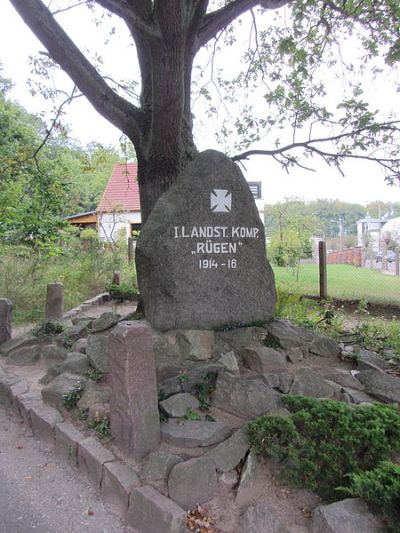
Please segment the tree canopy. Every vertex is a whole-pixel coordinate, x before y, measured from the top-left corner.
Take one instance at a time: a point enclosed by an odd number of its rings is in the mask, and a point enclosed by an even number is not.
[[[340,169],[344,159],[363,159],[379,164],[389,180],[397,180],[399,175],[399,120],[389,112],[381,113],[368,106],[358,74],[371,69],[371,75],[380,76],[385,65],[393,66],[400,59],[400,7],[397,0],[378,2],[373,0],[54,0],[49,7],[41,0],[9,0],[49,52],[49,57],[62,67],[98,112],[121,130],[134,144],[138,161],[138,172],[143,220],[147,218],[159,196],[169,187],[196,152],[193,136],[192,92],[194,79],[200,94],[210,101],[210,114],[219,112],[214,100],[218,94],[233,111],[235,119],[221,129],[221,136],[242,136],[235,144],[241,153],[231,154],[235,161],[259,154],[272,156],[286,168],[299,165],[309,169],[313,155]],[[63,27],[64,17],[74,9],[89,8],[98,19],[107,15],[123,19],[135,47],[127,50],[127,66],[136,56],[140,69],[140,95],[136,98],[131,85],[109,79],[99,60],[91,60],[69,36]],[[228,80],[213,66],[216,53],[235,42],[238,32],[234,22],[248,12],[251,25],[248,45],[242,46],[242,70]],[[347,92],[332,105],[328,97],[329,84],[336,90],[335,79],[326,82],[327,74],[339,60],[349,81]],[[202,83],[203,67],[195,80],[193,69],[195,56],[209,46],[211,77],[208,83]],[[238,87],[250,94],[258,87],[263,91],[261,106],[253,106],[251,100],[240,96],[242,107],[237,100]],[[354,61],[348,50],[359,46],[360,53]],[[278,136],[290,127],[291,135]]]

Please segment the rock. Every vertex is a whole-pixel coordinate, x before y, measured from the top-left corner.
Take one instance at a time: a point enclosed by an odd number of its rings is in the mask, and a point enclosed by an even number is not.
[[[178,340],[176,331],[171,331],[163,333],[152,329],[153,347],[157,368],[157,373],[160,381],[164,381],[166,379],[171,378],[174,374],[170,375],[169,371],[164,371],[167,369],[179,366],[185,362],[185,355],[182,351],[181,346]]]
[[[324,381],[318,373],[308,368],[301,368],[296,373],[290,389],[290,395],[302,395],[317,398],[334,398],[335,388]]]
[[[194,505],[204,503],[212,499],[217,489],[217,478],[214,461],[205,457],[202,457],[179,463],[172,468],[168,481],[168,489],[169,497],[185,509],[191,509]]]
[[[12,336],[12,327],[11,323],[12,309],[12,304],[10,300],[6,298],[0,298],[0,345],[10,340]]]
[[[170,417],[174,418],[178,418],[182,417],[186,415],[188,411],[198,409],[199,405],[199,401],[195,397],[188,393],[180,393],[172,396],[165,400],[160,402],[160,406],[163,411]]]
[[[356,375],[357,379],[364,385],[366,393],[370,394],[383,401],[389,403],[395,402],[400,403],[400,379],[377,370],[369,369],[371,370],[364,370]]]
[[[377,400],[371,396],[367,394],[363,391],[346,387],[343,387],[343,389],[344,393],[348,395],[350,399],[351,403],[358,404],[363,404],[367,403],[371,404],[375,402]]]
[[[63,397],[67,394],[78,389],[84,389],[86,383],[86,379],[78,375],[69,373],[65,373],[58,376],[48,385],[43,388],[41,392],[43,400],[47,403],[57,408],[62,407],[63,405]]]
[[[213,460],[217,469],[221,472],[227,472],[235,468],[247,453],[249,449],[249,443],[245,431],[241,429],[234,433],[231,437],[217,445],[216,447],[206,453],[204,456]]]
[[[219,477],[219,483],[224,487],[230,490],[232,490],[238,483],[238,474],[235,469],[232,471],[222,473]]]
[[[220,373],[217,380],[215,393],[213,399],[213,405],[228,412],[246,419],[253,419],[259,416],[276,410],[280,405],[279,398],[279,394],[260,380],[252,379],[244,379],[224,373]]]
[[[66,349],[61,347],[56,344],[51,344],[44,346],[41,351],[41,357],[47,361],[58,361],[60,362],[65,360],[67,356],[67,351]]]
[[[275,299],[274,277],[265,255],[265,233],[252,194],[239,168],[226,156],[216,151],[208,150],[197,155],[169,189],[158,201],[142,229],[136,248],[136,263],[139,286],[147,317],[153,327],[162,331],[174,329],[201,329],[210,330],[228,324],[269,320],[273,316]]]
[[[322,375],[323,379],[331,381],[336,383],[344,387],[360,390],[360,391],[364,390],[364,387],[349,371],[337,369],[331,369],[333,370],[324,371]]]
[[[278,389],[284,394],[288,394],[291,386],[293,382],[294,376],[292,375],[286,374],[282,374],[280,375],[279,376],[279,385]]]
[[[195,392],[197,385],[205,384],[205,380],[208,380],[217,375],[218,372],[223,369],[222,365],[209,363],[211,364],[200,365],[190,369],[185,369],[173,378],[163,381],[160,386],[166,394],[174,394],[178,392],[188,392],[190,393]]]
[[[288,349],[286,353],[288,361],[294,364],[300,362],[304,357],[303,350],[299,347],[294,347],[289,349]]]
[[[270,372],[283,372],[287,369],[287,365],[285,355],[272,348],[264,347],[248,347],[241,350],[239,354],[243,359],[244,362],[250,369],[262,374]]]
[[[361,349],[356,353],[357,367],[359,370],[363,370],[374,369],[378,368],[383,370],[388,369],[390,365],[381,357],[376,353],[365,349]]]
[[[154,481],[165,480],[167,479],[172,468],[177,464],[183,461],[183,460],[180,456],[172,454],[159,451],[157,451],[150,454],[149,455],[143,469],[142,476],[148,481]]]
[[[71,327],[67,328],[64,332],[64,338],[66,343],[70,346],[80,338],[84,337],[89,334],[91,323],[90,319],[83,320],[79,322]]]
[[[235,352],[243,348],[250,346],[260,346],[268,331],[262,327],[253,326],[251,327],[242,327],[230,328],[226,331],[217,331],[215,334],[214,354],[219,355],[229,351],[233,351]]]
[[[309,352],[312,354],[323,357],[330,357],[334,358],[339,356],[341,352],[341,349],[338,343],[332,339],[321,335],[314,334],[314,337],[309,347]]]
[[[55,364],[50,366],[46,374],[40,379],[40,383],[44,384],[48,384],[57,376],[66,372],[84,375],[90,368],[87,356],[85,354],[70,352],[62,363]]]
[[[19,366],[31,365],[36,363],[40,358],[41,350],[40,346],[36,345],[32,345],[30,346],[23,346],[14,350],[8,355],[8,359],[9,363]]]
[[[224,368],[226,370],[234,374],[239,374],[240,371],[238,361],[236,356],[234,352],[230,350],[230,352],[224,354],[218,359],[217,363],[221,364]]]
[[[80,339],[79,339],[74,343],[72,347],[72,351],[86,354],[87,340],[87,338],[82,338]]]
[[[85,389],[78,403],[78,408],[81,410],[86,410],[90,409],[93,405],[104,405],[110,401],[110,389],[102,384],[98,384],[89,379],[86,383]]]
[[[240,533],[290,533],[290,531],[275,517],[268,504],[262,503],[258,503],[257,505],[248,507],[244,513],[240,516]]]
[[[306,352],[308,352],[308,347],[311,343],[314,337],[312,332],[296,326],[287,320],[274,320],[266,325],[266,329],[271,337],[271,341],[275,341],[282,349],[287,350],[293,348],[300,348]]]
[[[185,359],[190,359],[196,361],[204,361],[212,358],[214,341],[214,331],[188,330],[182,330],[177,333],[177,337],[182,351],[185,356]]]
[[[91,327],[91,332],[96,333],[104,331],[109,329],[115,326],[118,322],[120,318],[119,314],[112,312],[105,312],[98,318],[92,322]]]
[[[367,504],[362,500],[357,498],[353,499],[348,498],[344,500],[327,505],[320,506],[314,512],[313,520],[311,529],[312,533],[377,533],[382,530],[378,520],[369,511]]]
[[[236,496],[236,503],[241,506],[246,503],[251,499],[252,491],[257,480],[259,475],[259,469],[260,467],[259,462],[254,450],[251,450],[247,457],[242,469]]]
[[[90,335],[87,339],[86,353],[90,363],[95,369],[105,373],[108,371],[109,345],[109,340],[108,336],[102,335]]]
[[[54,282],[56,283],[49,283],[47,286],[46,304],[45,311],[45,317],[47,321],[55,321],[62,320],[64,312],[64,287],[62,283]]]
[[[179,421],[171,420],[161,425],[161,434],[163,442],[173,446],[190,448],[197,447],[204,447],[219,443],[228,437],[231,432],[231,428],[220,422],[198,421]]]
[[[170,499],[164,496],[150,486],[143,487],[133,487],[130,498],[129,503],[127,519],[128,524],[138,533],[183,533],[187,532],[186,523],[186,512]]]
[[[35,336],[26,336],[21,338],[12,339],[0,345],[0,354],[5,356],[9,356],[13,351],[24,347],[35,346],[42,346],[51,343],[50,337],[43,337],[39,338]]]
[[[114,329],[109,338],[111,393],[111,432],[117,446],[127,455],[138,462],[151,452],[159,448],[160,440],[160,426],[155,363],[152,342],[151,329],[146,321],[134,321],[130,322],[122,322]]]
[[[271,388],[278,389],[279,391],[280,387],[280,384],[281,378],[279,374],[265,373],[260,376],[261,379]]]

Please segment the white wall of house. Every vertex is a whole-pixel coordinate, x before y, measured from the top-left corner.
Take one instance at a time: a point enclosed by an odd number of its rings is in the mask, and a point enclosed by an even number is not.
[[[141,216],[140,212],[133,212],[127,213],[125,212],[117,213],[106,213],[98,214],[98,233],[101,240],[113,242],[121,238],[127,240],[131,233],[131,224],[141,224]]]

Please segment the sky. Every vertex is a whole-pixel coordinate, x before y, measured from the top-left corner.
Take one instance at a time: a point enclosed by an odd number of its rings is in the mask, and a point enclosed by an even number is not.
[[[381,170],[375,165],[357,162],[352,162],[345,165],[345,178],[336,171],[314,160],[315,173],[296,168],[288,174],[276,163],[269,158],[257,156],[246,162],[242,168],[248,181],[262,181],[263,198],[266,203],[273,203],[294,197],[312,201],[319,198],[339,199],[344,201],[364,204],[376,200],[400,202],[400,187],[386,185]],[[31,96],[26,80],[31,77],[29,57],[44,49],[7,0],[3,0],[0,5],[0,61],[3,65],[3,75],[13,80],[14,86],[11,97],[25,107],[28,111],[37,113],[49,108],[49,104],[39,95]],[[96,141],[108,145],[118,145],[121,133],[98,114],[84,98],[80,98],[68,107],[64,121],[69,124],[71,136],[78,139],[85,144]],[[111,63],[115,77],[122,73],[127,78],[130,71],[134,72],[134,65],[127,64],[127,57],[131,57],[126,50],[125,29],[122,25],[117,27],[117,42],[111,46],[103,47],[101,52],[105,63]],[[379,107],[383,105],[399,108],[399,94],[395,92],[388,82],[384,81],[369,88]],[[70,12],[68,16],[68,30],[71,36],[79,42],[90,30],[84,15],[84,10],[80,8]],[[200,122],[196,129],[196,141],[199,149],[222,149],[210,133],[210,124]],[[56,83],[71,88],[70,84],[65,76],[59,75]]]

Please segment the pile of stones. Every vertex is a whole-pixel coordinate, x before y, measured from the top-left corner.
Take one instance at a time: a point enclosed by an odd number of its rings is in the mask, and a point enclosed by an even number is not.
[[[351,404],[373,403],[378,400],[387,403],[400,402],[400,379],[388,372],[387,364],[375,353],[359,348],[357,367],[345,360],[350,351],[328,337],[297,327],[286,320],[273,320],[263,326],[233,328],[224,331],[188,330],[162,332],[153,330],[143,321],[136,322],[136,327],[144,327],[151,331],[155,365],[161,422],[153,420],[154,434],[160,433],[162,440],[130,462],[144,493],[132,500],[128,513],[137,528],[137,507],[150,500],[159,507],[158,498],[163,498],[180,509],[187,510],[213,499],[223,487],[230,492],[240,510],[238,530],[242,533],[295,531],[272,515],[262,501],[255,502],[251,488],[257,477],[258,459],[249,448],[245,428],[247,422],[263,414],[288,414],[281,404],[282,393],[334,399]],[[0,347],[3,376],[11,377],[10,370],[27,365],[40,367],[39,383],[30,385],[31,389],[37,388],[46,404],[64,412],[63,399],[78,387],[81,392],[77,407],[92,419],[112,418],[116,380],[111,363],[119,329],[123,326],[129,329],[133,324],[112,311],[95,318],[74,318],[71,326],[58,335],[49,337],[28,336],[5,342]],[[334,504],[318,507],[314,512],[311,528],[313,532],[378,532],[378,523],[361,500],[349,499]],[[164,532],[169,533],[186,531],[185,521],[172,512],[159,528],[146,525],[143,533]],[[129,456],[116,438],[110,446],[118,457],[129,463]],[[89,378],[95,374],[104,377],[97,382]]]

